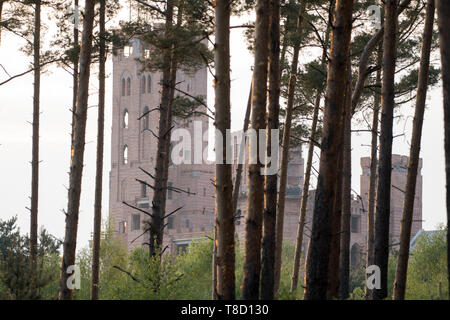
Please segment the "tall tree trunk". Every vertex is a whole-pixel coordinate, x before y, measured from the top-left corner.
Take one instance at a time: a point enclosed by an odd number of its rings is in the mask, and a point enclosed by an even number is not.
[[[427,4],[425,24],[423,35],[420,67],[419,71],[415,112],[411,142],[409,162],[407,173],[402,219],[400,237],[400,246],[397,261],[393,298],[396,300],[404,300],[405,296],[408,264],[414,208],[414,203],[416,191],[416,183],[418,171],[421,140],[424,116],[428,84],[428,80],[430,60],[430,54],[432,41],[435,7],[434,0],[428,0]]]
[[[442,69],[443,91],[444,115],[444,138],[445,152],[446,184],[447,223],[447,260],[449,299],[450,297],[450,217],[450,27],[447,22],[450,21],[450,1],[437,0],[436,4],[438,16],[439,37]]]
[[[291,64],[291,72],[288,85],[288,96],[286,110],[286,114],[283,133],[282,144],[282,148],[280,168],[280,176],[276,222],[276,240],[275,273],[275,289],[278,290],[281,277],[281,264],[284,224],[284,216],[285,202],[287,183],[287,172],[289,160],[290,137],[294,99],[297,80],[297,74],[299,54],[301,42],[301,38],[294,43],[293,56]],[[300,35],[302,34],[302,29],[306,7],[306,1],[302,1],[298,12],[296,29],[296,33]]]
[[[309,245],[306,272],[306,286],[304,298],[307,300],[327,298],[329,256],[332,236],[333,205],[336,196],[335,189],[335,183],[337,179],[337,167],[339,152],[342,148],[341,132],[342,128],[342,116],[345,106],[345,101],[342,97],[342,92],[345,92],[347,80],[346,74],[352,27],[353,1],[338,0],[336,4],[334,26],[331,38],[331,46],[324,115],[321,158],[320,159],[320,168],[316,193],[311,239]]]
[[[352,176],[351,145],[351,122],[352,118],[351,107],[352,82],[351,65],[349,63],[346,97],[346,111],[344,119],[344,132],[343,163],[342,175],[343,179],[342,188],[342,218],[341,231],[339,271],[339,298],[343,300],[347,299],[349,295],[350,257],[351,224],[351,180]]]
[[[33,65],[34,69],[33,104],[32,155],[32,171],[31,194],[30,223],[30,260],[33,279],[33,290],[37,280],[37,257],[38,235],[38,207],[39,171],[39,138],[40,116],[40,53],[41,43],[40,39],[41,17],[41,0],[36,0],[35,3],[34,39],[33,43],[34,55],[34,60]]]
[[[275,263],[276,221],[277,197],[278,193],[277,178],[277,173],[265,176],[265,203],[263,223],[262,256],[261,285],[261,298],[264,300],[274,300]],[[267,126],[267,154],[270,158],[272,162],[266,164],[267,167],[278,165],[278,159],[279,155],[277,150],[276,154],[271,154],[272,146],[272,130],[279,130],[279,117],[280,105],[279,101],[280,95],[280,0],[270,0],[271,11],[270,16],[270,50],[269,61],[270,65],[269,70],[269,106]],[[276,141],[277,146],[279,141]]]
[[[59,299],[64,300],[70,300],[72,297],[72,290],[69,286],[68,281],[72,275],[68,272],[68,268],[75,265],[76,244],[77,238],[78,221],[84,160],[85,138],[87,116],[90,70],[92,46],[92,39],[93,23],[95,12],[95,1],[91,0],[86,0],[85,13],[83,25],[82,42],[82,46],[80,58],[80,67],[79,90],[78,94],[75,121],[74,142],[72,148],[68,202],[68,209],[66,213],[66,221],[65,238],[63,246],[63,252],[61,273]]]
[[[104,143],[104,127],[105,95],[105,68],[106,58],[105,25],[106,0],[100,0],[100,9],[99,13],[100,17],[99,26],[100,30],[99,35],[99,87],[98,118],[97,149],[95,191],[94,216],[93,249],[92,274],[91,281],[91,300],[99,300],[99,283],[100,261],[101,228],[102,212],[102,197],[103,165]]]
[[[397,27],[398,21],[396,0],[387,0],[385,6],[385,28],[383,44],[383,66],[382,99],[381,131],[380,142],[380,156],[378,172],[377,203],[375,225],[375,241],[374,262],[381,270],[381,289],[373,289],[373,299],[377,300],[387,298],[388,273],[389,245],[390,208],[392,157],[393,125],[393,117],[395,86],[394,80],[395,76],[396,49]]]
[[[74,57],[73,66],[73,90],[72,113],[72,128],[71,134],[72,140],[72,144],[73,146],[73,142],[75,127],[74,128],[75,121],[75,114],[77,99],[78,91],[79,69],[79,54],[78,50],[79,46],[79,32],[78,27],[79,27],[75,22],[73,32],[73,45],[77,52]],[[74,3],[74,7],[77,8],[78,6],[79,1],[75,0]]]
[[[267,89],[269,26],[270,0],[257,0],[256,9],[256,23],[255,56],[252,106],[251,119],[252,129],[255,130],[257,137],[256,142],[257,146],[253,146],[256,151],[256,157],[250,156],[249,173],[248,209],[246,225],[246,235],[244,265],[243,286],[242,294],[244,300],[255,300],[259,298],[260,273],[261,269],[261,247],[262,225],[264,202],[264,195],[262,191],[264,187],[264,176],[262,175],[263,165],[259,158],[260,152],[260,144],[259,131],[266,129],[266,111]]]
[[[234,231],[235,233],[234,214],[232,200],[233,185],[232,184],[232,165],[224,163],[216,163],[216,184],[217,238],[217,291],[218,299],[233,300],[235,297],[235,252]],[[222,160],[226,159],[229,148],[226,131],[230,129],[231,121],[230,92],[230,19],[231,4],[229,0],[218,0],[215,7],[216,24],[215,63],[215,84],[216,107],[215,120],[216,130],[221,133],[221,147],[215,150],[222,155]]]
[[[338,157],[335,186],[335,196],[333,202],[333,209],[331,217],[331,236],[329,252],[328,272],[327,299],[330,300],[337,299],[339,290],[339,270],[340,248],[341,231],[342,211],[343,168],[342,170],[343,162],[343,148],[338,152]],[[342,125],[339,139],[344,140],[344,126]],[[341,117],[342,124],[345,120],[343,114]]]
[[[323,88],[319,88],[317,92],[314,107],[313,117],[310,137],[308,149],[308,153],[305,171],[305,174],[300,205],[300,210],[295,250],[293,267],[290,290],[292,292],[296,290],[298,285],[299,272],[303,246],[303,240],[306,221],[306,213],[308,200],[310,181],[315,144],[315,137],[317,129],[318,118],[320,109],[320,104],[323,91]],[[331,0],[330,2],[328,23],[325,35],[325,40],[324,42],[325,46],[322,53],[321,63],[323,66],[326,62],[328,48],[328,44],[330,36],[330,31],[332,20],[335,0]]]
[[[369,181],[368,210],[367,239],[367,260],[366,267],[373,265],[374,261],[375,233],[375,213],[376,191],[377,175],[378,153],[378,137],[379,117],[379,113],[381,100],[381,96],[379,92],[375,90],[374,97],[373,119],[372,123],[371,142],[370,176]],[[378,52],[377,63],[380,66],[382,62],[382,48],[380,44]],[[378,69],[376,76],[376,84],[379,85],[381,80],[381,69]],[[369,293],[366,286],[366,298],[369,298]]]
[[[164,58],[164,67],[162,71],[162,86],[160,106],[158,132],[157,155],[155,170],[155,181],[153,198],[152,203],[152,216],[150,226],[149,253],[150,257],[154,257],[158,250],[162,250],[164,227],[164,222],[166,203],[168,172],[168,167],[170,154],[171,127],[172,123],[172,104],[174,96],[174,89],[176,78],[176,72],[177,66],[173,52],[173,46],[165,49]],[[165,36],[168,40],[172,35],[173,31],[174,0],[168,0],[167,3],[165,29]]]

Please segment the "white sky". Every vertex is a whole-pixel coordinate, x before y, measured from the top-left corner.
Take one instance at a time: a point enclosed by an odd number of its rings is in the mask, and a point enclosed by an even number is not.
[[[70,136],[72,89],[72,78],[66,71],[53,68],[42,76],[41,94],[40,185],[39,212],[39,225],[44,227],[56,237],[62,239],[64,235],[64,215],[61,210],[67,208],[67,193],[70,147]],[[29,226],[29,198],[31,187],[31,132],[33,84],[32,73],[0,87],[0,219],[7,219],[17,214],[22,232],[28,232]],[[428,107],[425,116],[421,157],[423,158],[423,216],[425,229],[432,229],[445,221],[445,184],[444,165],[442,91],[440,87],[429,91]],[[97,108],[97,72],[95,67],[92,76],[87,129],[85,161],[78,236],[78,249],[87,245],[93,226],[93,218]],[[247,50],[240,29],[234,29],[231,36],[232,44],[232,130],[241,129],[246,106],[251,76],[250,68],[253,63],[253,58]],[[0,50],[0,63],[12,75],[22,72],[28,68],[32,60],[18,51],[20,44],[18,40],[4,33]],[[108,214],[110,155],[112,104],[112,65],[110,60],[108,64],[106,123],[103,213],[105,219]],[[370,148],[364,145],[370,145],[370,134],[353,134],[353,169],[352,188],[359,192],[359,177],[361,173],[359,158],[370,154]],[[394,139],[393,153],[408,155],[412,116],[406,122],[406,136]],[[212,83],[209,78],[208,87],[208,103],[212,109],[214,101]],[[405,121],[396,125],[395,134],[403,132]],[[8,77],[0,67],[0,81]],[[405,107],[403,111],[413,115],[412,107]]]

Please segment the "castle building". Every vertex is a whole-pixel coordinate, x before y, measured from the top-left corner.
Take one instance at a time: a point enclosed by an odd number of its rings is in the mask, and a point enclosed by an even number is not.
[[[109,208],[115,232],[128,245],[129,251],[148,242],[148,233],[144,232],[148,216],[142,212],[123,204],[125,203],[151,213],[152,189],[138,182],[137,179],[152,184],[152,179],[144,170],[153,175],[156,162],[158,122],[159,114],[156,109],[160,102],[161,72],[143,71],[138,58],[146,57],[148,50],[140,40],[134,38],[118,55],[113,57],[113,112]],[[212,236],[215,216],[214,164],[204,160],[197,161],[198,147],[202,152],[208,148],[208,140],[202,138],[207,135],[209,120],[204,114],[186,119],[174,118],[172,133],[178,129],[194,138],[187,142],[183,141],[183,146],[177,156],[185,161],[180,164],[170,163],[169,171],[166,213],[180,209],[167,219],[164,231],[164,244],[172,254],[178,252],[193,242]],[[300,205],[304,176],[304,161],[302,157],[301,147],[292,147],[290,151],[285,207],[284,230],[284,239],[292,243],[296,241]],[[351,236],[351,257],[352,265],[356,265],[363,259],[367,238],[367,217],[370,158],[361,158],[362,169],[360,194],[352,197]],[[393,155],[392,165],[391,212],[391,242],[394,246],[399,237],[406,176],[408,156]],[[207,69],[203,68],[191,74],[178,71],[177,76],[177,88],[191,96],[202,96],[206,102],[207,90]],[[236,231],[241,244],[245,239],[245,216],[247,211],[248,167],[244,164],[237,210]],[[422,177],[419,170],[417,186],[412,236],[422,228]],[[303,243],[303,252],[306,252],[311,232],[315,190],[309,190],[306,222]],[[233,166],[233,176],[236,171],[240,146],[242,142],[242,132],[233,132],[231,136]],[[200,106],[199,111],[207,112],[205,107]],[[245,164],[249,160],[246,153]]]

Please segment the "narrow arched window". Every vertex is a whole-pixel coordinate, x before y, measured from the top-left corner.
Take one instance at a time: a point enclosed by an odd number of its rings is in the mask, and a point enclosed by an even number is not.
[[[151,77],[152,76],[148,75],[147,80],[147,93],[151,93],[152,92],[152,88]]]
[[[141,81],[141,89],[140,87],[141,94],[145,94],[146,90],[146,77],[144,76],[142,76]]]
[[[126,144],[123,149],[123,164],[128,164],[128,147]]]
[[[126,87],[125,80],[123,77],[121,81],[121,86],[122,96],[125,96],[126,92]]]
[[[125,109],[123,115],[123,128],[128,129],[129,123],[129,114],[127,109]]]
[[[146,130],[144,129],[149,129],[149,110],[148,106],[145,106],[144,110],[143,108],[143,129]]]
[[[131,92],[131,79],[129,78],[127,78],[127,96],[130,96]]]

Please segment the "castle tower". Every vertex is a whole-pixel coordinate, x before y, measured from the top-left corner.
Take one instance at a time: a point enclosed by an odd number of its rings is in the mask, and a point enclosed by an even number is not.
[[[110,175],[110,214],[114,224],[114,230],[128,245],[130,250],[148,241],[148,235],[142,236],[146,215],[123,204],[125,202],[147,211],[151,211],[152,190],[136,181],[140,179],[152,184],[151,178],[143,172],[141,168],[153,174],[156,163],[157,141],[155,135],[158,131],[158,121],[159,113],[156,109],[160,103],[161,79],[161,72],[151,72],[143,71],[141,65],[136,59],[148,56],[149,52],[142,41],[135,39],[113,58],[113,110],[111,170]],[[183,128],[189,132],[191,137],[191,147],[183,148],[181,152],[186,163],[178,165],[170,164],[169,171],[168,185],[187,191],[179,193],[169,189],[167,195],[166,214],[182,207],[177,213],[167,219],[164,237],[165,244],[174,252],[186,246],[197,238],[201,238],[211,231],[214,221],[214,190],[211,186],[211,180],[214,175],[214,166],[206,163],[194,164],[194,154],[199,146],[194,141],[208,129],[208,118],[204,116],[197,116],[186,120],[175,118],[172,134],[177,129]],[[194,96],[203,96],[206,102],[207,88],[207,72],[204,68],[191,75],[178,71],[177,76],[177,88]],[[200,137],[202,151],[207,147],[207,142]]]
[[[391,197],[390,208],[391,206],[390,223],[390,238],[393,245],[398,244],[400,234],[405,187],[406,183],[406,179],[409,157],[400,155],[393,154],[392,159]],[[422,228],[422,176],[421,172],[422,166],[422,159],[419,159],[418,176],[417,174],[416,190],[413,215],[413,221],[411,233],[412,237]],[[368,200],[370,173],[370,157],[361,158],[362,175],[360,179],[361,183],[361,196],[364,201],[364,205],[367,211],[368,205]],[[365,224],[363,227],[368,228]]]

